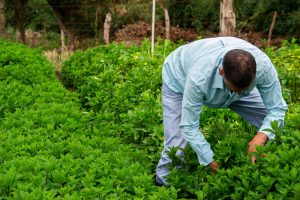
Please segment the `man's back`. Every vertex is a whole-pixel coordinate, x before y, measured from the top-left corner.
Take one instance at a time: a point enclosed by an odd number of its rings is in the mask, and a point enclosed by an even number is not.
[[[170,54],[166,59],[163,66],[162,76],[163,80],[168,86],[172,90],[179,93],[183,93],[187,76],[193,77],[194,79],[201,78],[204,76],[211,78],[212,75],[215,74],[216,69],[222,64],[222,59],[226,52],[233,49],[243,49],[248,51],[253,54],[254,57],[265,54],[253,45],[243,40],[237,38],[231,37],[218,37],[216,38],[210,38],[204,39],[187,44],[180,47]]]

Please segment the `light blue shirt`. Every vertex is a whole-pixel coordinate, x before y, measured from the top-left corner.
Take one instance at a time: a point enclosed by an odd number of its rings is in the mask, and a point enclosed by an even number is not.
[[[187,44],[180,47],[170,54],[166,59],[163,65],[162,75],[163,81],[170,89],[177,93],[183,94],[182,111],[180,130],[183,135],[197,154],[200,164],[207,165],[213,161],[213,152],[210,146],[199,129],[199,123],[201,110],[203,105],[214,108],[226,108],[232,103],[247,95],[250,91],[256,87],[260,93],[264,104],[267,110],[267,114],[259,130],[267,135],[270,139],[274,139],[275,135],[270,132],[264,130],[271,127],[271,122],[275,120],[282,126],[287,106],[282,96],[281,88],[277,73],[271,61],[267,55],[255,46],[243,40],[232,37],[219,37],[215,38],[204,39]],[[225,53],[233,49],[242,49],[251,53],[255,58],[257,66],[256,77],[248,91],[244,91],[239,95],[236,93],[231,93],[224,84],[222,76],[219,73],[219,68],[222,67],[222,61]]]

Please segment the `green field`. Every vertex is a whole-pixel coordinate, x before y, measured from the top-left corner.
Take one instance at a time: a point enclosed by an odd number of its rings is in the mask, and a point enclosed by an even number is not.
[[[185,159],[179,159],[174,156],[175,148],[169,153],[174,161],[168,180],[170,187],[160,187],[155,185],[155,170],[163,145],[163,135],[161,103],[161,66],[165,57],[178,46],[168,41],[157,41],[155,55],[151,57],[150,44],[147,40],[140,46],[127,47],[116,43],[77,52],[64,62],[61,73],[62,82],[55,77],[54,68],[39,50],[31,49],[25,46],[0,40],[0,199],[177,199],[296,199],[300,199],[300,48],[296,41],[284,42],[280,48],[263,49],[270,57],[278,71],[283,90],[283,95],[289,106],[285,122],[284,129],[274,129],[277,137],[262,148],[257,149],[257,163],[253,164],[247,154],[248,142],[256,133],[256,129],[228,109],[216,110],[204,108],[201,118],[201,129],[215,152],[215,158],[220,165],[219,171],[215,174],[205,167],[199,165],[195,154],[189,147],[185,151]],[[182,169],[174,167],[177,163],[184,164]],[[262,154],[267,154],[263,159]]]

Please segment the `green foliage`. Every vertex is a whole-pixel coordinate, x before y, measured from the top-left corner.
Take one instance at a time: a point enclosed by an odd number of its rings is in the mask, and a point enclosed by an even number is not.
[[[51,32],[53,31],[58,33],[60,29],[55,16],[51,8],[48,4],[47,0],[27,0],[25,4],[24,3],[25,8],[24,13],[24,25],[27,29],[31,29],[37,31],[46,30]],[[16,1],[5,1],[6,5],[6,23],[10,26],[16,28],[17,28],[17,20],[14,15],[14,9],[16,9]]]
[[[292,39],[291,41],[284,41],[279,49],[275,50],[273,48],[269,48],[265,50],[268,55],[271,59],[278,72],[282,87],[283,87],[283,92],[285,99],[289,102],[296,102],[300,100],[300,95],[299,97],[300,91],[300,62],[299,64],[300,56],[300,48],[298,44],[296,39]]]
[[[272,19],[272,15],[275,10],[278,14],[273,32],[276,35],[283,35],[287,34],[296,35],[300,33],[299,30],[300,5],[298,0],[271,0],[267,1],[251,0],[233,0],[233,6],[236,17],[237,25],[237,30],[242,31],[256,31],[268,33]],[[170,14],[171,22],[173,25],[183,27],[194,28],[200,32],[219,32],[219,27],[220,1],[214,0],[213,1],[209,0],[166,0],[165,2]]]
[[[300,33],[298,28],[299,22],[297,19],[300,15],[300,5],[298,1],[294,0],[287,0],[289,1],[279,0],[260,1],[256,0],[235,0],[233,2],[236,15],[237,23],[237,29],[247,31],[261,31],[265,33],[268,33],[272,19],[273,12],[277,12],[278,15],[276,19],[276,23],[272,34],[278,35],[282,35],[287,34],[296,35]]]
[[[259,147],[256,154],[257,164],[252,164],[247,152],[248,148],[248,143],[256,133],[255,128],[248,124],[237,115],[228,110],[216,110],[204,108],[201,117],[201,129],[212,146],[215,153],[215,159],[219,164],[220,168],[217,174],[213,174],[209,169],[198,164],[197,156],[191,148],[184,149],[172,148],[169,154],[174,162],[170,167],[171,173],[168,177],[168,183],[177,190],[176,198],[222,199],[226,198],[239,199],[257,199],[266,198],[270,199],[291,198],[298,194],[295,188],[299,179],[298,158],[291,159],[291,155],[299,155],[299,114],[297,110],[287,115],[286,130],[279,129],[274,124],[274,131],[277,136],[275,141],[271,141],[263,148]],[[128,47],[124,51],[124,46],[117,44],[91,49],[85,52],[80,52],[64,64],[62,72],[68,86],[74,87],[84,101],[83,106],[88,109],[98,112],[95,126],[101,128],[110,127],[109,135],[114,135],[123,139],[128,143],[135,143],[137,147],[147,149],[154,169],[159,156],[158,146],[162,147],[163,135],[162,137],[160,90],[161,83],[160,76],[160,66],[166,53],[166,46],[171,49],[176,47],[162,42],[157,45],[157,56],[150,60],[149,49],[150,45],[146,43],[140,47]],[[272,59],[277,59],[280,64],[298,61],[284,57],[271,56]],[[282,45],[292,54],[297,53],[299,47],[292,41],[293,47]],[[277,66],[281,81],[285,81],[286,68],[282,68]],[[268,48],[267,52],[271,55],[277,55],[277,51]],[[289,82],[284,85],[284,90],[294,85]],[[176,157],[178,151],[183,151],[183,157]],[[138,188],[139,193],[143,193],[142,188]]]
[[[244,126],[243,122],[237,122],[234,126],[236,130],[229,125],[223,122],[222,118],[219,115],[215,121],[215,127],[210,129],[208,137],[208,141],[212,138],[218,142],[212,147],[215,153],[215,159],[219,164],[220,168],[215,175],[205,167],[197,165],[197,159],[195,154],[191,148],[184,149],[185,156],[179,158],[175,156],[176,151],[171,149],[170,156],[174,159],[175,163],[170,166],[171,173],[168,177],[169,183],[176,188],[182,188],[181,197],[190,197],[196,194],[199,198],[212,199],[294,199],[299,193],[299,156],[300,150],[299,146],[300,140],[300,131],[299,122],[300,116],[299,103],[291,106],[286,118],[286,124],[284,129],[278,128],[278,123],[272,123],[273,131],[277,136],[274,141],[270,141],[263,147],[258,147],[256,155],[257,160],[255,164],[251,163],[249,156],[247,156],[247,142],[253,137],[248,133],[248,128]],[[178,165],[183,167],[178,168]],[[223,126],[219,125],[223,123]]]
[[[219,170],[215,175],[206,167],[199,165],[195,152],[189,147],[185,149],[174,148],[169,152],[174,161],[170,167],[171,174],[167,177],[170,187],[157,187],[154,183],[154,170],[163,147],[163,136],[161,102],[161,65],[165,57],[178,46],[167,41],[161,41],[157,43],[155,56],[150,57],[150,44],[147,40],[142,46],[127,47],[116,43],[106,46],[101,46],[82,52],[78,52],[65,62],[62,70],[63,82],[72,92],[67,91],[54,76],[53,68],[39,52],[21,45],[0,41],[0,142],[0,196],[4,199],[184,199],[297,199],[300,194],[300,161],[300,105],[296,93],[290,93],[291,98],[284,129],[279,128],[274,122],[273,130],[277,137],[262,147],[258,147],[255,155],[257,159],[256,164],[252,163],[247,153],[248,143],[256,132],[255,128],[248,124],[237,115],[226,109],[219,110],[204,108],[201,117],[201,129],[215,152],[215,159],[219,164]],[[293,43],[286,43],[278,50],[270,49],[266,50],[277,67],[284,91],[289,88],[292,92],[294,81],[285,80],[295,76],[284,66],[292,66],[297,72],[297,54],[299,46]],[[183,157],[176,156],[178,150],[183,151]]]
[[[68,87],[76,88],[78,93],[81,98],[81,103],[84,108],[99,112],[99,121],[109,120],[109,123],[116,123],[120,124],[119,129],[117,133],[119,137],[126,139],[129,142],[154,144],[146,139],[148,136],[156,138],[153,132],[161,131],[161,104],[160,99],[161,77],[161,64],[164,58],[175,46],[168,42],[162,42],[157,45],[157,55],[152,59],[149,52],[150,48],[150,44],[147,40],[141,47],[134,46],[128,47],[118,44],[114,44],[107,46],[101,46],[82,52],[78,52],[65,62],[62,68],[62,75],[64,84]]]
[[[192,18],[191,22],[192,27],[195,27],[198,32],[202,33],[206,31],[215,32],[219,32],[219,28],[220,2],[219,0],[208,1],[204,0],[198,1],[200,0],[193,0],[189,6],[190,10],[190,13],[192,13]]]
[[[144,151],[135,149],[132,145],[122,143],[120,139],[108,136],[111,127],[104,127],[100,130],[94,125],[94,112],[83,112],[77,103],[76,98],[66,91],[54,76],[52,66],[37,52],[27,47],[1,41],[1,85],[1,92],[0,97],[1,101],[0,148],[0,197],[6,199],[41,199],[68,198],[75,199],[116,198],[127,199],[133,196],[142,198],[146,195],[152,193],[156,196],[172,193],[176,195],[176,191],[163,189],[157,192],[153,183],[153,176],[150,172],[150,163]]]

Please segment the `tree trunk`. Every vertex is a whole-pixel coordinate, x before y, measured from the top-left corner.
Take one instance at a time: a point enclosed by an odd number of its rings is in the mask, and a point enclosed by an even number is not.
[[[65,49],[65,39],[64,32],[65,31],[61,30],[61,48],[63,52]]]
[[[61,1],[53,0],[47,0],[49,5],[51,6],[61,30],[66,34],[69,48],[71,48],[71,50],[73,50],[75,35],[66,25],[66,23],[70,23],[72,25],[71,21],[73,17],[71,16],[72,10],[74,8],[70,7],[58,6],[60,5],[59,2]]]
[[[54,11],[54,15],[55,13],[56,18],[61,30],[67,35],[68,41],[68,45],[72,45],[74,42],[74,34],[68,30],[66,26],[60,13],[55,9],[53,9]]]
[[[164,8],[165,21],[166,33],[166,39],[170,39],[170,20],[168,10]]]
[[[107,13],[109,14],[106,14],[105,22],[104,23],[104,31],[103,35],[105,44],[109,44],[109,35],[111,23],[112,18],[111,13]]]
[[[98,30],[98,24],[99,22],[98,15],[100,11],[100,7],[97,7],[95,13],[95,25],[94,23],[95,30],[94,28],[95,36],[95,44],[98,45],[99,41],[99,40],[98,36],[99,38]]]
[[[5,0],[0,0],[0,37],[5,37],[6,33],[5,28]]]
[[[231,36],[233,35],[235,31],[235,27],[236,23],[235,14],[233,10],[232,1],[233,0],[220,0],[220,35],[223,36]]]
[[[274,12],[273,14],[272,21],[269,31],[268,35],[268,39],[267,46],[270,47],[271,46],[271,42],[272,34],[274,28],[277,15],[277,12]]]
[[[25,5],[27,4],[28,0],[17,0],[16,3],[16,7],[15,5],[14,12],[15,18],[17,22],[17,28],[19,32],[20,36],[20,39],[22,43],[26,44],[26,40],[25,25],[24,26],[25,20]]]
[[[155,35],[155,14],[156,0],[153,0],[152,7],[152,24],[151,39],[151,54],[152,56],[154,55],[154,51]]]

